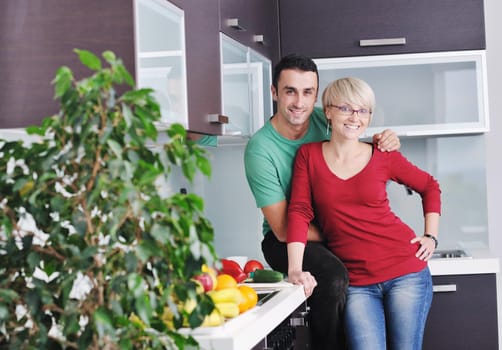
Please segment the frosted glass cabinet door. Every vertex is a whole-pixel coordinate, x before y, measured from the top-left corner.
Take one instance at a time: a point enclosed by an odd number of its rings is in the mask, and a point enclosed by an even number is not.
[[[224,126],[225,130],[225,135],[232,136],[232,135],[245,137],[249,137],[264,124],[264,117],[269,118],[272,112],[272,104],[269,89],[271,82],[271,62],[263,56],[223,34],[221,35],[222,87],[223,113],[229,117],[229,123]]]
[[[154,95],[159,103],[161,110],[161,120],[158,126],[161,128],[173,123],[180,123],[184,126],[188,127],[187,99],[184,26],[184,11],[166,1],[154,0],[135,0],[135,9],[136,45],[137,85],[141,88],[154,88]]]
[[[430,53],[324,59],[315,60],[318,66],[320,78],[320,94],[332,80],[344,77],[353,76],[365,80],[373,89],[376,95],[376,105],[366,137],[386,128],[390,128],[403,136],[439,135],[477,133],[489,131],[485,51],[471,51]]]

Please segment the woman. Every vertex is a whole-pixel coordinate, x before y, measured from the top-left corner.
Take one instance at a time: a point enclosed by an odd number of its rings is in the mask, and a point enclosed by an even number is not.
[[[302,270],[303,253],[309,224],[314,218],[326,237],[328,246],[344,263],[348,271],[350,281],[344,318],[349,349],[421,349],[424,328],[432,297],[432,283],[427,261],[432,255],[437,245],[440,208],[440,191],[438,183],[432,176],[413,165],[398,152],[382,152],[370,144],[358,140],[368,127],[375,104],[374,93],[367,83],[357,78],[345,78],[332,82],[323,93],[322,101],[326,116],[333,131],[329,141],[303,145],[298,151],[295,162],[290,203],[288,209],[288,278],[293,283],[303,285],[308,296],[317,283],[310,273]],[[387,180],[392,180],[410,187],[421,195],[425,222],[423,234],[417,235],[391,211],[386,191]]]

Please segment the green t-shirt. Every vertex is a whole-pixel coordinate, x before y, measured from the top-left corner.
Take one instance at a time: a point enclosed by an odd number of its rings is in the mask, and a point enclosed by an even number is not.
[[[217,147],[218,143],[217,142],[217,137],[212,135],[204,135],[196,141],[197,144],[201,146]]]
[[[280,135],[274,128],[269,119],[262,128],[255,133],[248,142],[244,156],[245,171],[247,180],[256,202],[258,209],[285,200],[289,200],[294,158],[298,149],[302,144],[330,139],[326,131],[327,125],[326,118],[321,108],[316,107],[310,117],[309,128],[306,134],[302,139],[296,140],[289,140]],[[263,234],[267,233],[270,229],[268,222],[264,218],[263,227]]]

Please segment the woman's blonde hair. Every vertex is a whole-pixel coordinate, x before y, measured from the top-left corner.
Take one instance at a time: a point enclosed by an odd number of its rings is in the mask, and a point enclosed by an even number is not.
[[[340,103],[348,103],[359,106],[363,106],[373,111],[375,106],[375,96],[371,87],[364,81],[358,78],[350,77],[338,79],[328,85],[323,92],[322,96],[322,100],[324,111],[327,107]]]

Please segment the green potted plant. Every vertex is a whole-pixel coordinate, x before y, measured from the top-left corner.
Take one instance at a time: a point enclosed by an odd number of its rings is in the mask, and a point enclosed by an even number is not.
[[[122,63],[112,52],[103,52],[106,67],[100,58],[85,50],[75,50],[83,64],[94,72],[90,77],[76,82],[69,67],[60,67],[54,79],[55,97],[61,101],[59,114],[45,119],[40,126],[26,128],[28,134],[39,137],[38,141],[26,144],[21,141],[0,141],[0,347],[14,349],[179,349],[198,345],[194,339],[179,332],[180,327],[197,327],[215,307],[191,278],[201,272],[201,265],[216,261],[212,225],[203,215],[203,200],[195,194],[173,191],[165,196],[159,189],[159,184],[166,183],[174,168],[178,168],[190,182],[198,171],[210,176],[210,164],[204,150],[188,140],[184,128],[175,124],[167,132],[167,142],[156,150],[151,146],[159,138],[154,122],[160,119],[159,107],[149,89],[134,89],[134,82]],[[129,86],[129,90],[119,95],[116,88],[121,85]]]

